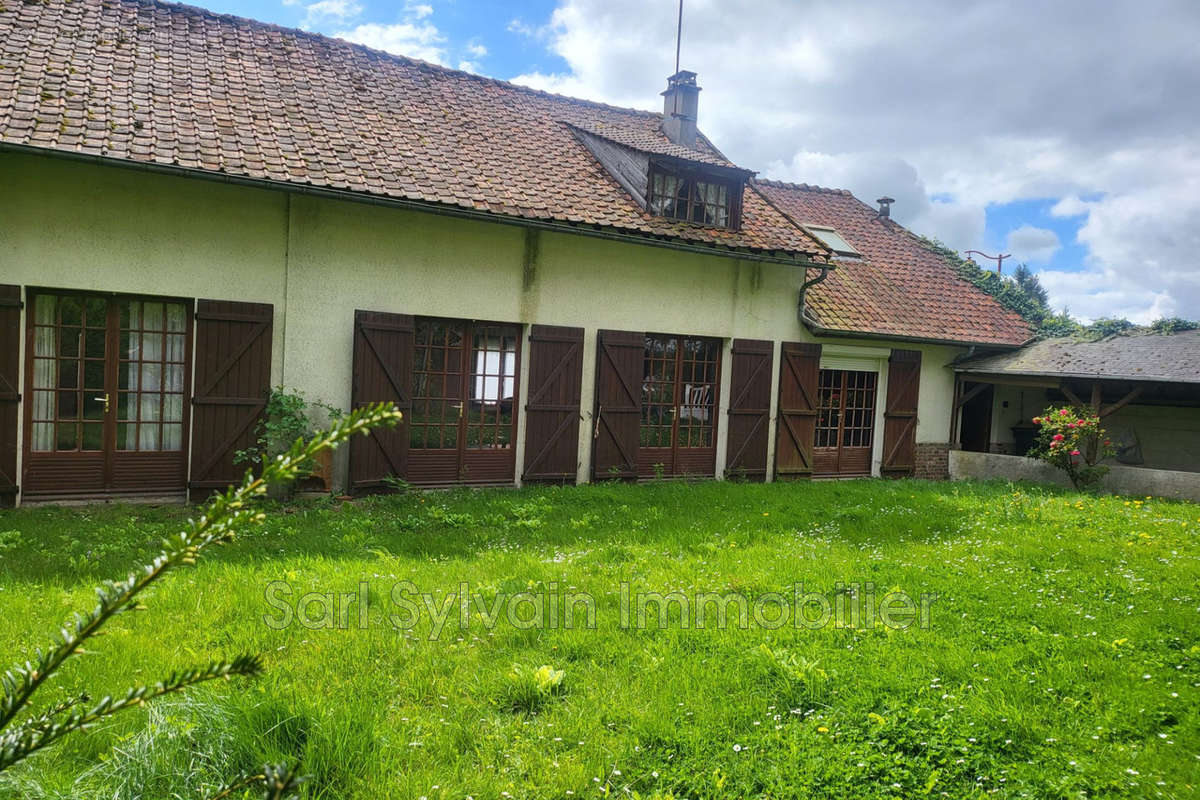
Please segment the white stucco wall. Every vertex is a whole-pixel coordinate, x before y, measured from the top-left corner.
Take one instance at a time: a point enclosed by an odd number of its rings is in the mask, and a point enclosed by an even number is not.
[[[0,154],[4,207],[0,220],[0,282],[33,286],[268,302],[276,306],[272,382],[301,388],[309,397],[347,408],[350,402],[352,321],[355,309],[514,322],[582,326],[585,334],[579,477],[586,478],[590,456],[596,332],[604,328],[711,336],[729,340],[738,337],[774,340],[777,365],[780,341],[816,341],[797,321],[796,303],[804,271],[786,265],[764,264],[558,233],[541,233],[532,272],[525,272],[525,229],[410,211],[24,155]],[[923,353],[917,441],[947,442],[954,375],[945,366],[962,348],[826,337],[829,344],[918,349]],[[718,474],[724,467],[724,423],[728,391],[721,392]],[[728,389],[727,358],[721,373]],[[774,412],[769,439],[774,448]]]

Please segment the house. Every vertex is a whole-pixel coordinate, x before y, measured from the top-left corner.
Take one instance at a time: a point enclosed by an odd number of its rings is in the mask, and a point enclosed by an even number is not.
[[[406,413],[402,428],[357,440],[335,465],[337,486],[356,492],[382,487],[391,475],[426,486],[682,476],[771,479],[815,476],[945,474],[955,379],[950,363],[974,346],[1014,349],[1031,335],[1022,320],[964,281],[881,210],[841,192],[762,180],[728,160],[697,128],[700,88],[692,72],[670,77],[659,114],[553,95],[298,31],[151,0],[47,0],[0,6],[0,491],[12,499],[204,494],[240,476],[233,453],[248,446],[270,387],[284,385],[344,409],[372,401],[396,401]]]
[[[1070,338],[1046,339],[1017,351],[972,356],[955,362],[954,368],[960,379],[955,402],[963,410],[958,438],[964,451],[1023,456],[1032,445],[1035,427],[1031,419],[1051,405],[1071,404],[1092,409],[1116,446],[1115,465],[1194,473],[1195,496],[1200,497],[1200,330],[1168,334],[1115,335],[1098,341],[1081,341]]]

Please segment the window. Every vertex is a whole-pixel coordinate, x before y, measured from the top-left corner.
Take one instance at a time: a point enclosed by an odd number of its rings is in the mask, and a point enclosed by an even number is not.
[[[820,226],[806,225],[806,230],[839,255],[856,257],[860,257],[861,253],[854,248],[842,235],[832,228]]]
[[[689,173],[671,170],[658,165],[652,165],[648,190],[648,210],[652,213],[669,218],[710,226],[730,228],[737,228],[741,184],[700,173]]]
[[[713,432],[718,384],[718,363],[720,356],[720,341],[714,339],[666,336],[658,334],[647,334],[645,338],[644,372],[642,392],[641,447],[708,448],[713,447]]]

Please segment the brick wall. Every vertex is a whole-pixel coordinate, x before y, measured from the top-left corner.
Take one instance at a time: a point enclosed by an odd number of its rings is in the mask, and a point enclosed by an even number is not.
[[[949,480],[949,443],[926,443],[917,443],[915,451],[915,478],[931,480]]]

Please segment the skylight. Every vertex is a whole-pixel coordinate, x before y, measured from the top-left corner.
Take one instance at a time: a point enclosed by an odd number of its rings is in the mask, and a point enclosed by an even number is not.
[[[839,255],[860,257],[861,253],[834,229],[822,226],[806,225],[806,230]]]

